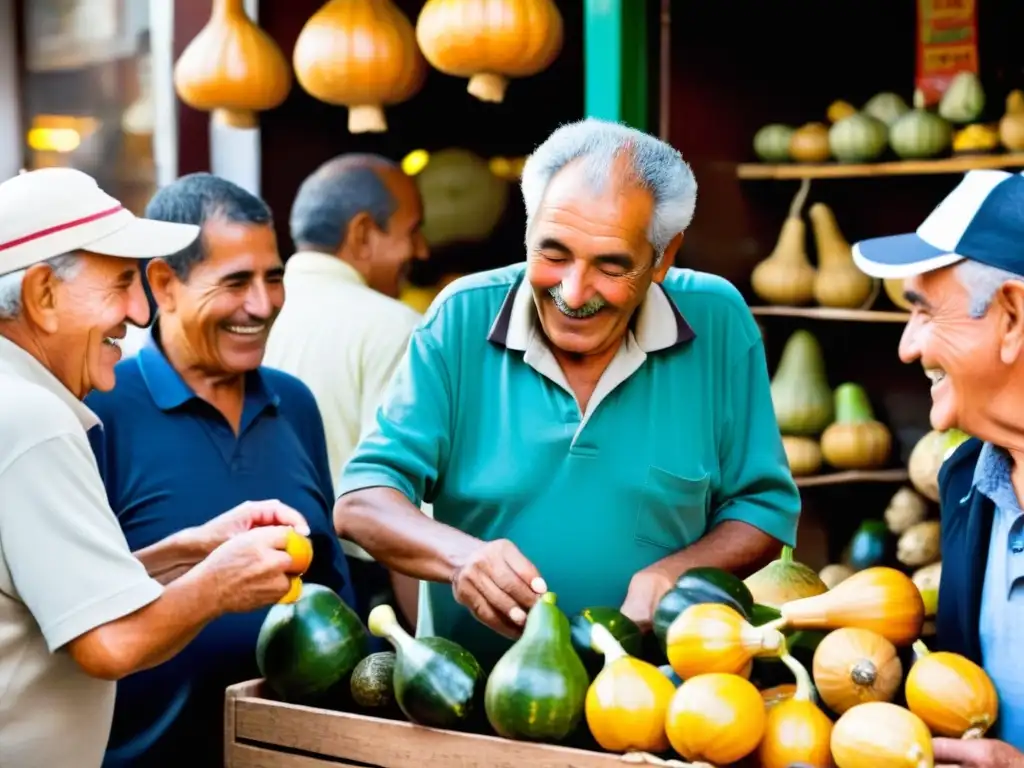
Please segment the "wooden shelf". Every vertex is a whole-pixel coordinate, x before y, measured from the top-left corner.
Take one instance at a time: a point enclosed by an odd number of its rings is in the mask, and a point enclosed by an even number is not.
[[[966,155],[930,160],[898,161],[864,164],[842,163],[802,164],[798,163],[776,164],[744,163],[735,167],[739,179],[802,179],[853,178],[881,176],[946,174],[964,173],[970,170],[1012,168],[1024,167],[1024,153],[997,153],[993,154]]]
[[[797,486],[802,488],[844,484],[873,482],[882,483],[897,483],[909,481],[908,472],[904,469],[887,469],[866,471],[855,470],[799,477],[794,478]]]
[[[902,311],[882,311],[816,307],[764,306],[752,306],[751,311],[754,316],[793,317],[826,320],[879,323],[905,323],[910,319],[910,314]]]

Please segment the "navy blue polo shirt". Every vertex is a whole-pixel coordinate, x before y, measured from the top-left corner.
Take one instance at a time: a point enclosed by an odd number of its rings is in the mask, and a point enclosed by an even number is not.
[[[151,336],[137,356],[118,363],[114,391],[91,394],[86,401],[103,423],[89,434],[111,505],[134,552],[187,527],[200,525],[245,501],[276,498],[298,510],[309,522],[315,555],[305,580],[334,588],[351,605],[355,604],[347,564],[332,524],[333,491],[321,418],[312,394],[301,381],[283,372],[263,367],[247,375],[244,406],[238,435],[213,406],[196,396],[163,355]],[[208,624],[179,655],[159,666],[119,681],[112,730],[104,766],[187,765],[191,768],[222,765],[224,687],[259,675],[254,650],[267,608],[245,614],[228,614]]]

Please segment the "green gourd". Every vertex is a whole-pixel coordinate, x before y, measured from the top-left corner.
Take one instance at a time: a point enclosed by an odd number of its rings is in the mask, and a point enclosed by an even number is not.
[[[368,653],[369,640],[366,629],[355,612],[331,588],[311,583],[304,583],[298,600],[292,603],[274,605],[268,612],[258,634],[256,650],[257,667],[270,689],[287,701],[298,703],[315,703],[332,694]]]
[[[350,680],[350,688],[354,702],[361,707],[376,709],[388,709],[394,701],[394,689],[393,682],[396,654],[392,651],[383,651],[371,654],[362,660],[353,671]]]
[[[920,89],[914,93],[914,109],[900,117],[890,128],[889,143],[895,153],[902,159],[924,159],[936,157],[949,149],[952,139],[952,127],[944,118],[926,109],[924,94]]]
[[[771,384],[771,395],[776,418],[781,432],[786,435],[809,436],[819,434],[832,422],[834,415],[833,397],[826,378],[824,356],[819,342],[813,334],[805,330],[797,330],[788,338]]]
[[[537,742],[560,742],[572,735],[581,721],[584,712],[585,698],[590,682],[587,672],[572,644],[570,623],[564,613],[556,606],[556,594],[548,592],[541,596],[530,610],[522,635],[496,664],[488,679],[484,697],[487,718],[496,732],[504,738]]]
[[[609,631],[614,638],[630,656],[637,657],[641,656],[643,649],[643,639],[641,631],[635,623],[614,607],[593,607],[582,610],[570,620],[573,645],[592,680],[600,672],[604,665],[604,655],[594,650],[591,640],[594,625],[600,625]]]
[[[460,645],[442,637],[413,638],[401,627],[391,606],[383,604],[373,608],[368,618],[369,629],[375,636],[385,638],[395,647],[396,655],[393,676],[394,695],[399,707],[408,719],[414,723],[430,727],[459,730],[475,722],[479,714],[484,672],[474,656]]]
[[[964,124],[971,123],[979,119],[985,107],[986,101],[984,89],[977,74],[969,71],[961,71],[955,75],[940,100],[938,107],[938,115],[951,123]]]
[[[863,112],[884,122],[890,128],[899,118],[910,110],[904,99],[897,94],[890,92],[882,92],[871,98],[862,109]]]
[[[888,127],[883,121],[867,113],[859,112],[840,120],[829,128],[829,144],[832,155],[841,162],[870,162],[876,160],[886,150],[888,139]]]
[[[755,153],[760,160],[767,163],[782,163],[790,161],[789,144],[795,129],[791,126],[782,124],[770,124],[764,126],[756,132],[753,142]]]

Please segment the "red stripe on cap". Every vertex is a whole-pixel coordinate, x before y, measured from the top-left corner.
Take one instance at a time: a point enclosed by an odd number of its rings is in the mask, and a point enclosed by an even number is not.
[[[102,219],[118,213],[125,209],[119,204],[118,206],[75,220],[44,229],[5,243],[0,243],[0,252],[52,234],[70,229]]]

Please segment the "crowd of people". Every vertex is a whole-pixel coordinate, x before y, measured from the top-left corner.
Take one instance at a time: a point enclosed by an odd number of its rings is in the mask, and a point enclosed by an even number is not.
[[[623,125],[590,119],[560,127],[528,157],[521,182],[527,220],[524,261],[458,279],[444,289],[422,317],[396,299],[411,262],[428,257],[418,188],[393,161],[373,155],[341,155],[313,172],[297,192],[288,221],[296,252],[281,258],[273,213],[261,199],[219,176],[192,173],[160,189],[138,218],[76,169],[28,171],[0,184],[0,767],[221,765],[224,687],[257,676],[254,648],[263,617],[289,590],[292,559],[284,550],[290,528],[310,537],[315,555],[304,579],[334,589],[363,618],[382,599],[396,605],[408,627],[458,641],[488,667],[511,645],[536,599],[551,587],[565,611],[612,604],[647,631],[657,603],[681,573],[697,565],[750,574],[795,541],[801,504],[775,421],[762,336],[739,290],[719,276],[674,267],[696,205],[697,181],[676,148]],[[933,382],[933,427],[957,426],[972,435],[942,470],[944,563],[937,643],[985,665],[1002,699],[996,738],[934,742],[938,762],[978,768],[1024,766],[1024,679],[1011,659],[1024,627],[1016,558],[1024,558],[1024,410],[1024,177],[996,171],[971,172],[916,233],[858,243],[855,258],[868,274],[903,277],[914,308],[898,352],[907,363],[920,360]]]

